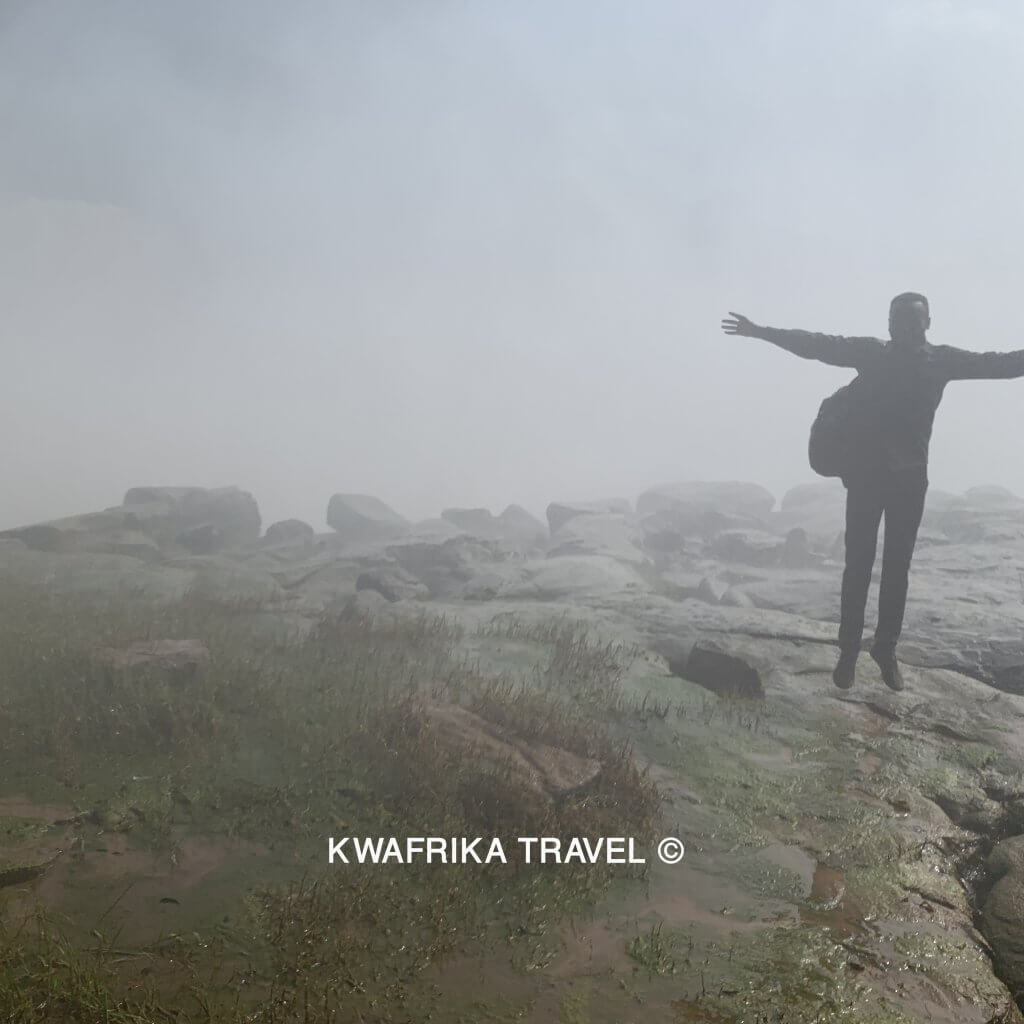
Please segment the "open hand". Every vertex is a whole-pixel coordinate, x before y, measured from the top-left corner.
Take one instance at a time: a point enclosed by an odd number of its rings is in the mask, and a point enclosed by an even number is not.
[[[752,337],[756,336],[756,325],[746,317],[730,311],[729,318],[723,318],[721,326],[724,332],[728,334],[746,336]]]

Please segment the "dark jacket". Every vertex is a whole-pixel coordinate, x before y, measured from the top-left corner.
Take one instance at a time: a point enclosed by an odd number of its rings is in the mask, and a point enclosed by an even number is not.
[[[909,348],[871,337],[847,337],[796,330],[760,328],[759,336],[801,357],[858,370],[874,426],[870,444],[864,454],[864,466],[869,473],[890,472],[909,480],[927,481],[928,454],[934,416],[948,381],[971,379],[1002,379],[1024,377],[1024,349],[1011,352],[973,352],[949,346],[935,346],[927,342]]]

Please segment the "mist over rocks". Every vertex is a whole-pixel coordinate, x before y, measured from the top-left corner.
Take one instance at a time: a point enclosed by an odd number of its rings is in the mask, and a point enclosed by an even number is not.
[[[733,481],[723,482],[696,481],[659,485],[643,492],[637,499],[636,506],[639,514],[651,514],[666,510],[696,512],[713,511],[719,513],[748,516],[756,520],[764,520],[775,506],[775,497],[761,485]]]
[[[342,539],[356,541],[392,539],[408,532],[411,523],[379,499],[367,495],[336,493],[329,499],[326,517],[327,523]]]
[[[520,506],[512,504],[506,507],[500,515],[495,516],[486,508],[449,508],[442,511],[440,519],[455,526],[460,532],[477,538],[502,541],[514,549],[524,551],[540,551],[546,543],[548,532],[543,523]]]
[[[729,614],[712,628],[729,634],[742,622],[762,630],[766,615],[791,616],[790,632],[818,622],[823,642],[834,642],[841,572],[845,491],[836,481],[815,482],[791,488],[777,505],[771,493],[755,483],[697,481],[658,485],[636,497],[550,502],[546,524],[516,504],[498,514],[481,507],[447,507],[435,518],[414,523],[373,495],[338,492],[328,501],[329,532],[318,534],[301,520],[279,520],[261,537],[256,498],[239,488],[133,487],[114,508],[6,531],[0,538],[0,568],[13,578],[55,581],[68,590],[103,589],[123,579],[154,595],[181,593],[183,587],[215,601],[265,602],[299,622],[373,592],[396,611],[433,602],[501,607],[529,602],[570,603],[635,621],[648,618],[667,601],[676,633],[698,636],[711,609]],[[908,658],[923,666],[956,669],[1011,693],[1024,690],[1024,587],[1017,567],[1024,562],[1024,501],[1002,487],[983,487],[958,495],[930,491],[911,579],[904,643]]]
[[[552,502],[547,506],[546,513],[550,533],[555,534],[567,523],[578,516],[591,515],[629,515],[633,512],[630,502],[622,497],[590,501],[564,502]]]
[[[603,555],[631,564],[651,564],[650,556],[644,549],[644,535],[633,516],[604,513],[588,513],[574,516],[564,521],[558,529],[553,531],[546,554],[549,559],[569,555]]]
[[[831,544],[836,535],[843,532],[845,525],[846,492],[841,483],[837,480],[800,485],[790,489],[783,495],[779,507],[772,515],[770,521],[776,529],[787,530],[797,527],[803,528],[809,536],[822,543]]]
[[[670,695],[689,694],[691,712],[714,732],[716,715],[733,715],[721,780],[756,755],[774,770],[762,736],[744,753],[736,728],[754,729],[754,705],[770,705],[782,750],[801,749],[794,776],[806,781],[815,750],[867,750],[876,736],[891,757],[884,787],[871,788],[870,769],[851,771],[850,800],[869,799],[893,835],[838,833],[831,817],[801,812],[806,834],[783,822],[790,844],[813,862],[891,873],[886,889],[900,893],[900,911],[925,915],[937,928],[971,934],[967,898],[945,860],[938,875],[916,852],[930,839],[936,849],[964,848],[1023,826],[1024,800],[1004,766],[1024,760],[1024,502],[1000,488],[979,488],[961,495],[929,494],[921,543],[914,559],[901,654],[908,679],[907,695],[887,692],[865,655],[854,691],[839,695],[832,684],[842,567],[843,489],[826,481],[792,488],[778,504],[764,488],[732,481],[655,487],[636,498],[550,503],[545,524],[524,509],[445,508],[436,518],[412,522],[374,496],[339,492],[329,500],[329,531],[320,534],[299,520],[280,520],[259,536],[259,511],[253,496],[236,488],[133,488],[119,507],[8,531],[0,537],[0,582],[36,584],[49,592],[104,596],[119,592],[159,605],[187,598],[224,609],[282,642],[305,635],[325,612],[395,624],[432,612],[465,629],[465,654],[500,673],[524,648],[514,631],[488,645],[480,628],[505,620],[545,631],[560,619],[581,623],[597,640],[631,645],[643,653],[643,671]],[[519,782],[545,802],[601,776],[599,763],[494,731],[464,709],[438,705],[429,718],[439,740],[456,752],[489,744],[494,756],[519,765]],[[981,918],[1002,970],[1016,984],[1024,975],[1024,929],[1014,908],[1022,890],[1018,839],[990,859],[992,887]],[[178,680],[202,669],[206,654],[192,642],[153,637],[95,652],[113,671]],[[964,764],[977,757],[985,772],[956,782],[941,758],[965,745]],[[720,803],[708,799],[709,814],[725,814]]]
[[[698,546],[720,536],[726,531],[753,531],[758,534],[766,529],[769,515],[775,503],[774,495],[758,485],[731,481],[719,483],[700,481],[662,485],[643,492],[637,499],[637,511],[650,548],[668,554],[677,553],[687,548],[687,539],[698,541]]]
[[[69,553],[122,554],[151,561],[181,553],[212,554],[247,544],[259,538],[261,521],[257,503],[250,493],[231,486],[216,489],[160,487],[133,488],[128,491],[121,506],[8,531],[4,535],[21,539],[31,550]]]
[[[161,544],[176,543],[196,553],[211,553],[255,541],[261,534],[261,520],[257,503],[253,495],[234,486],[213,489],[158,487],[131,488],[126,494],[122,504],[125,525],[140,530]]]
[[[267,529],[263,539],[269,544],[295,544],[308,545],[314,543],[315,531],[311,525],[299,519],[292,518],[273,523]]]
[[[528,551],[542,549],[548,538],[548,530],[542,522],[521,506],[514,504],[509,504],[500,515],[504,539],[512,539],[519,547]]]

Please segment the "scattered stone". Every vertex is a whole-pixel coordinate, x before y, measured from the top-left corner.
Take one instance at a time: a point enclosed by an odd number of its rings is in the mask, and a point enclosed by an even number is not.
[[[712,640],[699,640],[691,649],[682,673],[683,677],[714,692],[720,696],[734,696],[750,698],[764,698],[764,691],[760,672],[746,660],[728,652]]]

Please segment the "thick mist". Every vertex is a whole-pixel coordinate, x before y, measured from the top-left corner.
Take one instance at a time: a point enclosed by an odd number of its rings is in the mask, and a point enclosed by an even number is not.
[[[321,528],[331,492],[371,492],[411,519],[435,515],[444,506],[522,504],[540,513],[549,500],[635,494],[649,485],[672,479],[750,479],[780,493],[810,477],[806,433],[820,400],[851,374],[798,359],[758,340],[722,336],[718,321],[730,309],[773,326],[884,336],[890,296],[920,290],[932,301],[931,341],[977,349],[1024,348],[1024,329],[1014,311],[1024,213],[1018,202],[1024,13],[1011,2],[725,3],[269,3],[5,2],[0,3],[0,404],[1,528],[113,505],[131,485],[239,485],[257,495],[265,523],[295,515]],[[1022,382],[951,383],[935,420],[930,480],[942,490],[996,482],[1024,494],[1019,448]]]

